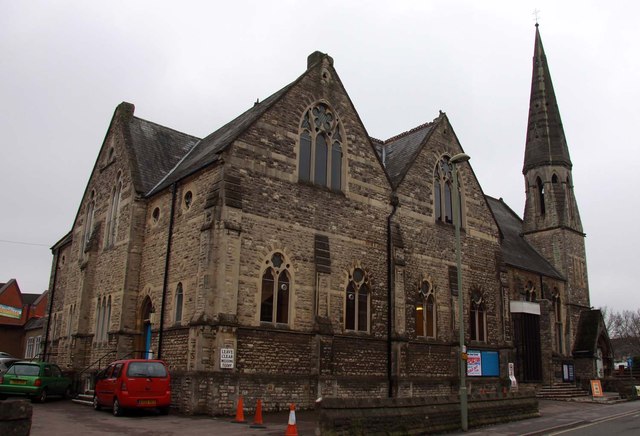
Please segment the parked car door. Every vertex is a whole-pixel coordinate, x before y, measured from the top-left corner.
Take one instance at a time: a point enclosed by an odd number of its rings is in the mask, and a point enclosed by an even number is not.
[[[105,405],[110,404],[113,397],[113,384],[109,382],[111,376],[115,365],[111,364],[103,371],[98,374],[95,389],[95,394],[98,399],[100,403]]]
[[[69,382],[67,378],[63,376],[62,372],[58,366],[54,364],[49,365],[49,376],[48,385],[49,383],[51,393],[54,393],[58,395],[65,395]],[[45,366],[45,372],[47,369]]]

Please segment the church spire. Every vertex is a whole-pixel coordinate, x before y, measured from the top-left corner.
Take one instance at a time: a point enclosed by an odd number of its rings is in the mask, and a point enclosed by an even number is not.
[[[536,167],[551,165],[560,165],[571,169],[572,165],[570,158],[565,136],[546,58],[537,23],[536,28],[533,62],[533,69],[529,111],[528,124],[523,174]]]

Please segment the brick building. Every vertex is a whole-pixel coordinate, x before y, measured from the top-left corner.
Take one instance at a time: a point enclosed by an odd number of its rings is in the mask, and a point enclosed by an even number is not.
[[[41,294],[22,293],[16,279],[11,279],[5,283],[0,283],[0,351],[8,353],[16,357],[34,357],[40,354],[40,345],[45,332],[42,327],[48,303],[48,291]]]
[[[55,245],[51,284],[51,325],[47,334],[47,354],[59,364],[81,370],[127,355],[160,357],[170,364],[174,381],[174,404],[187,413],[230,413],[239,394],[250,404],[262,397],[268,410],[285,408],[290,401],[310,408],[317,397],[443,396],[457,391],[459,360],[458,326],[463,322],[470,356],[476,356],[471,387],[495,389],[506,381],[508,362],[514,362],[523,380],[542,383],[561,376],[562,364],[574,363],[572,347],[581,310],[589,307],[584,242],[570,181],[571,161],[544,160],[536,136],[526,144],[525,178],[538,177],[549,194],[541,200],[550,212],[536,210],[534,198],[540,198],[539,184],[529,188],[524,222],[501,201],[486,197],[469,163],[458,164],[462,236],[462,289],[458,289],[453,223],[451,157],[463,151],[446,114],[441,112],[431,121],[385,141],[370,137],[340,80],[331,57],[315,51],[301,76],[205,138],[197,138],[136,117],[133,105],[124,102],[116,108],[70,232]],[[544,91],[553,93],[546,63],[534,69],[534,86],[542,73],[546,79]],[[456,307],[460,295],[464,296],[465,319],[458,319]],[[539,112],[532,108],[529,122],[538,126],[553,119],[532,118]],[[545,58],[537,29],[535,59]],[[558,177],[566,195],[561,202],[554,182]],[[550,221],[552,216],[571,216],[570,224]],[[550,96],[532,91],[531,105]]]

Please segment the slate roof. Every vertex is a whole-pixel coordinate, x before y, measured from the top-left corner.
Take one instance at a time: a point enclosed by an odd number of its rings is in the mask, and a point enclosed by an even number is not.
[[[42,328],[44,324],[44,318],[40,317],[35,317],[28,320],[24,327],[24,330],[34,330]]]
[[[594,309],[590,310],[585,310],[580,313],[580,318],[576,335],[573,352],[577,356],[581,356],[590,357],[594,355],[598,344],[598,338],[602,330],[601,325],[602,316],[600,310]],[[608,340],[608,336],[604,337]]]
[[[231,143],[260,117],[292,87],[302,76],[261,102],[257,103],[247,111],[198,142],[177,164],[147,195],[151,195],[167,187],[173,183],[217,161],[221,152],[225,150]]]
[[[23,293],[22,295],[23,303],[24,304],[32,305],[42,294]]]
[[[134,116],[129,122],[125,133],[132,152],[133,164],[132,169],[137,191],[147,193],[174,168],[177,163],[195,146],[200,139]]]
[[[496,199],[489,196],[485,196],[488,204],[491,209],[502,234],[501,248],[504,262],[509,265],[525,270],[541,274],[555,279],[565,280],[565,277],[559,272],[541,255],[521,236],[522,228],[522,220],[501,200]]]
[[[571,169],[572,165],[555,94],[547,61],[537,23],[536,30],[533,63],[533,68],[526,145],[523,173],[535,167],[546,165],[563,165]]]
[[[436,120],[423,124],[408,131],[383,141],[375,138],[370,138],[383,163],[385,168],[394,187],[398,186],[411,166],[429,135],[439,120],[437,117]]]

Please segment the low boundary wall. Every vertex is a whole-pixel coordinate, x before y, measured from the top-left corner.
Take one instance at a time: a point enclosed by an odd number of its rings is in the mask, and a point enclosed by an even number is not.
[[[333,436],[350,435],[418,435],[460,430],[460,406],[458,397],[438,398],[390,398],[353,400],[334,398],[325,398],[319,404],[319,420],[318,425],[321,435]],[[468,403],[468,419],[470,428],[499,423],[536,417],[540,416],[537,399],[530,393],[509,393],[500,395],[471,397]]]

